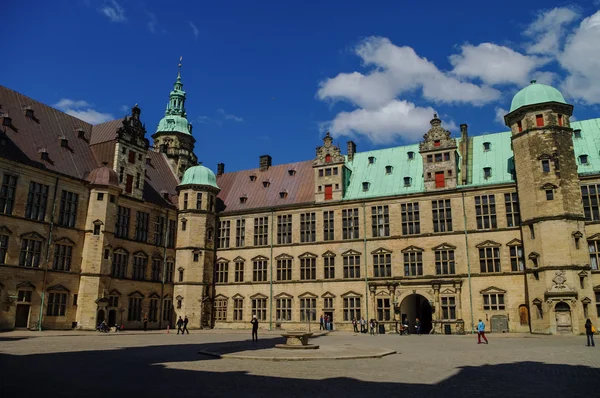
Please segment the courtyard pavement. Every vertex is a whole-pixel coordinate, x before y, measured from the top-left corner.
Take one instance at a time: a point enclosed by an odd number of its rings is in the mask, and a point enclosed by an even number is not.
[[[490,345],[478,345],[476,336],[449,336],[437,335],[415,336],[382,335],[374,336],[335,332],[314,338],[311,342],[326,348],[327,352],[334,352],[337,347],[345,352],[376,350],[395,350],[396,354],[377,359],[301,361],[281,362],[223,358],[219,359],[197,353],[203,351],[235,354],[241,352],[264,352],[284,340],[275,332],[261,332],[259,343],[251,343],[249,331],[213,331],[195,331],[185,336],[156,331],[103,334],[95,332],[14,332],[0,333],[0,392],[7,397],[181,397],[419,397],[585,397],[600,396],[600,345],[594,348],[585,347],[585,336],[535,336],[522,334],[488,335]]]

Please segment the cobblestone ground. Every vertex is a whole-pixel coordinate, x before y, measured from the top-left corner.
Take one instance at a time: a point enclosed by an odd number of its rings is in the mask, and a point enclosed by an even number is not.
[[[298,397],[318,396],[335,397],[409,396],[472,397],[545,397],[550,396],[583,397],[600,396],[600,345],[594,348],[585,347],[585,336],[489,335],[490,345],[478,345],[474,336],[407,336],[389,335],[371,336],[337,332],[310,340],[316,344],[345,347],[375,347],[396,350],[399,354],[378,359],[284,362],[226,359],[216,359],[197,354],[199,350],[230,352],[266,348],[283,341],[276,333],[263,333],[258,345],[246,340],[249,334],[223,331],[193,332],[184,336],[154,332],[121,334],[30,332],[0,334],[0,390],[3,396],[92,397],[197,397],[201,396]]]

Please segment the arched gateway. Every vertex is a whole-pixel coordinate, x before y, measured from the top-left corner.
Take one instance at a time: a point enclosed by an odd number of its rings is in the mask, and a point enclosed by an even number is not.
[[[428,299],[421,295],[416,293],[404,297],[400,305],[400,320],[408,319],[410,327],[410,333],[416,333],[415,325],[416,317],[421,321],[421,334],[428,334],[432,328],[432,308]]]

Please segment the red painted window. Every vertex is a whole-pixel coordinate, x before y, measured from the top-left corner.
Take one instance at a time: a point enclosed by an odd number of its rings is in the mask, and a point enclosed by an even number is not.
[[[331,162],[331,155],[329,154],[327,154],[325,158],[325,162],[327,163]]]
[[[440,140],[435,140],[434,142],[434,146],[437,147],[439,147],[441,144]]]
[[[544,125],[543,115],[536,115],[536,123],[537,127],[543,127]]]
[[[132,192],[133,182],[133,176],[128,174],[126,178],[126,193],[130,193]]]
[[[518,132],[522,132],[522,122],[520,121],[517,122]]]
[[[563,116],[564,115],[560,114],[558,116],[558,124],[559,126],[563,126]]]
[[[435,183],[436,188],[441,188],[445,187],[445,183],[444,172],[442,171],[440,172],[436,172],[435,175]]]
[[[134,152],[130,150],[129,152],[128,159],[129,163],[130,163],[134,164],[135,162],[135,152]]]
[[[331,200],[332,198],[332,185],[325,185],[325,200]]]

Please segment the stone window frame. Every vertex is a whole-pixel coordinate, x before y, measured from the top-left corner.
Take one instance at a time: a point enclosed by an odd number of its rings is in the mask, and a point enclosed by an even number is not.
[[[127,320],[130,321],[141,321],[142,317],[143,301],[145,297],[142,293],[136,290],[128,295],[128,299]]]
[[[323,300],[323,310],[334,310],[335,308],[335,295],[328,291],[321,295],[321,297]]]
[[[447,243],[444,243],[432,248],[434,254],[436,273],[436,275],[452,275],[456,274],[456,252],[455,254],[456,247]]]
[[[158,314],[160,302],[160,296],[155,292],[153,292],[149,297],[149,303],[148,318],[149,322],[158,322]]]
[[[350,291],[341,295],[343,306],[343,318],[342,318],[344,322],[350,322],[354,319],[360,320],[362,313],[362,301],[363,295],[352,291]]]
[[[229,260],[221,257],[217,259],[215,269],[215,284],[225,284],[229,282]]]
[[[376,308],[376,317],[377,321],[381,322],[392,321],[392,305],[393,299],[388,295],[383,296],[375,298]]]
[[[420,235],[420,209],[419,202],[407,202],[405,203],[401,203],[400,208],[401,206],[402,233],[403,236]]]
[[[70,227],[72,228],[76,226],[78,208],[79,194],[64,189],[61,191],[61,195],[58,218],[56,222],[57,225],[65,227]]]
[[[118,206],[117,209],[115,229],[115,233],[114,236],[118,238],[127,239],[129,235],[129,231],[131,214],[131,209],[127,207],[123,206]]]
[[[317,279],[316,274],[317,265],[316,264],[317,255],[309,252],[305,252],[299,256],[300,264],[300,281],[313,281]]]
[[[52,270],[71,271],[71,266],[73,251],[75,244],[72,240],[66,237],[55,240],[53,259]]]
[[[519,226],[521,222],[520,213],[519,201],[517,192],[510,192],[508,193],[504,193],[504,198],[506,217],[507,227],[515,227]]]
[[[600,184],[590,184],[581,186],[583,207],[584,207],[584,216],[587,221],[600,221]]]
[[[230,238],[231,220],[219,220],[218,231],[217,248],[230,248]]]
[[[0,264],[6,264],[6,259],[8,252],[10,239],[10,235],[12,235],[12,231],[5,226],[0,226]]]
[[[324,210],[323,213],[323,241],[330,241],[335,239],[335,215],[334,211],[330,210]]]
[[[56,285],[48,288],[48,299],[46,311],[46,315],[54,317],[63,316],[67,316],[67,310],[68,298],[70,293],[68,289],[61,285]]]
[[[292,321],[292,306],[293,296],[286,293],[280,293],[274,297],[275,301],[275,309],[276,307],[275,316],[275,320],[278,322],[288,322]]]
[[[229,299],[225,296],[223,295],[219,295],[217,296],[216,296],[214,301],[215,307],[215,321],[227,321],[228,309],[228,303]]]
[[[457,320],[457,315],[456,306],[457,308],[456,299],[456,295],[445,294],[442,296],[440,296],[440,309],[441,307],[440,315],[440,319],[445,320]]]
[[[148,262],[149,256],[145,252],[141,251],[136,251],[138,252],[133,253],[132,260],[133,258],[132,267],[132,279],[137,280],[142,280],[140,281],[146,280],[147,274]]]
[[[19,176],[14,174],[8,173],[4,173],[2,178],[1,191],[4,194],[0,194],[0,214],[11,215],[14,209],[14,203],[16,195],[17,185],[18,180]]]
[[[361,264],[361,259],[362,253],[358,252],[354,250],[348,250],[341,254],[343,261],[343,279],[358,279],[362,276],[360,274]]]
[[[595,234],[587,238],[588,253],[590,260],[590,265],[592,270],[596,270],[600,269],[600,234]]]
[[[268,282],[268,258],[260,255],[255,257],[251,260],[253,264],[253,275],[252,282]]]
[[[376,206],[371,206],[372,233],[372,237],[390,237],[390,224],[389,205],[378,205]]]
[[[478,250],[479,259],[480,267],[480,273],[485,274],[502,272],[501,257],[501,244],[490,240],[487,240],[475,246]]]
[[[495,194],[488,194],[486,195],[476,195],[474,198],[475,209],[477,225],[477,230],[482,230],[497,229],[497,211],[495,198]]]
[[[373,278],[388,278],[392,277],[392,251],[388,249],[381,247],[371,252],[372,256],[373,264]]]
[[[291,244],[293,241],[293,223],[292,214],[277,215],[277,244]]]
[[[283,253],[275,257],[276,263],[276,281],[291,281],[293,276],[293,257],[287,254]]]
[[[519,272],[524,271],[525,267],[525,261],[523,244],[521,240],[517,239],[513,239],[505,245],[509,248],[509,257],[511,265],[511,272]]]
[[[452,223],[452,212],[451,199],[437,199],[431,201],[432,209],[432,218],[434,229],[434,233],[447,232],[453,232]]]
[[[256,315],[257,320],[262,321],[267,321],[267,301],[268,297],[262,294],[258,293],[250,297],[251,301],[251,312],[253,316]]]
[[[481,309],[484,311],[506,311],[507,306],[506,295],[506,290],[501,289],[494,286],[491,286],[479,292],[482,297],[481,301],[482,305]]]
[[[269,216],[263,216],[259,217],[254,217],[254,246],[265,246],[269,244],[268,238],[269,236]]]
[[[136,222],[134,236],[134,240],[141,242],[148,242],[149,231],[150,217],[150,213],[139,210],[136,213]]]
[[[129,257],[130,253],[125,249],[121,247],[117,247],[112,253],[113,257],[111,267],[111,277],[122,278],[128,278],[128,273]]]
[[[409,277],[420,276],[424,275],[423,264],[423,255],[424,249],[411,245],[400,251],[403,255],[403,265],[404,271],[403,273],[405,277]]]
[[[316,242],[316,212],[308,212],[300,214],[300,242],[305,243],[312,243]]]
[[[360,237],[359,208],[349,208],[347,209],[342,209],[342,233],[343,231],[342,239],[346,240],[353,239],[359,239]]]
[[[317,320],[316,314],[317,310],[317,300],[318,296],[310,292],[306,292],[298,296],[299,300],[299,306],[300,322],[315,321]],[[308,320],[307,317],[307,310],[308,312]]]
[[[241,218],[236,220],[236,247],[245,247],[245,221],[247,221],[243,218]]]
[[[239,256],[233,259],[234,267],[234,282],[236,283],[240,283],[244,282],[245,270],[245,259]]]
[[[44,221],[46,215],[48,198],[50,190],[50,186],[40,183],[34,181],[30,181],[29,186],[29,190],[27,198],[25,213],[24,217],[28,219],[40,221]]]
[[[335,279],[335,260],[336,254],[331,251],[328,251],[322,254],[323,260],[323,271],[324,279]]]
[[[36,232],[30,232],[20,235],[21,240],[19,258],[19,266],[29,268],[40,268],[42,259],[43,247],[45,240],[46,239]]]

